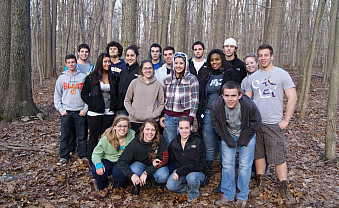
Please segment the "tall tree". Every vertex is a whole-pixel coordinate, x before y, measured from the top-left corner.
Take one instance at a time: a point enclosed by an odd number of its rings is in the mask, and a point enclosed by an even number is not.
[[[123,0],[122,3],[122,18],[121,37],[121,42],[123,47],[125,48],[129,46],[129,45],[136,44],[136,36],[137,32],[136,25],[136,14],[135,16],[137,9],[137,0]]]
[[[224,39],[225,35],[224,33],[225,31],[225,26],[226,20],[225,22],[226,16],[226,2],[228,1],[222,0],[218,0],[216,6],[217,8],[214,20],[215,20],[215,27],[213,41],[213,48],[220,48],[223,44]]]
[[[108,9],[109,9],[107,17],[108,22],[107,29],[107,38],[106,42],[108,43],[112,41],[113,29],[112,24],[113,18],[113,14],[116,0],[109,0],[108,3]]]
[[[270,8],[268,20],[265,26],[264,37],[264,43],[270,44],[274,49],[275,51],[275,61],[276,65],[280,66],[282,62],[281,57],[281,44],[282,34],[284,23],[285,4],[285,0],[276,0],[271,2],[271,6]]]
[[[169,31],[168,33],[169,26],[170,12],[171,4],[171,0],[164,0],[163,4],[164,4],[162,15],[162,19],[161,23],[162,23],[161,27],[161,31],[160,44],[164,47],[168,45],[168,37]]]
[[[0,8],[7,8],[10,12],[9,18],[4,20],[11,22],[3,23],[6,26],[10,25],[10,48],[6,48],[9,53],[9,72],[7,77],[8,81],[8,85],[2,89],[6,94],[7,96],[4,102],[4,107],[5,109],[1,116],[6,120],[11,121],[23,115],[32,115],[38,112],[38,110],[33,101],[31,86],[31,51],[30,46],[31,42],[30,13],[30,0],[14,0],[10,1],[1,1]],[[3,31],[6,28],[0,27],[0,34],[4,34]],[[0,80],[1,83],[6,80]],[[7,7],[4,4],[8,3]]]
[[[337,118],[338,104],[339,79],[339,8],[337,4],[336,13],[334,9],[332,12],[337,14],[336,17],[336,26],[335,33],[330,35],[334,35],[335,43],[334,58],[334,63],[332,66],[331,70],[330,85],[328,101],[327,106],[327,114],[326,131],[325,140],[326,144],[325,149],[325,160],[328,160],[336,156],[336,142],[337,138],[336,133]],[[332,38],[334,37],[329,37]]]
[[[301,108],[299,116],[299,120],[303,122],[306,113],[309,94],[311,81],[312,73],[312,65],[315,55],[315,46],[320,24],[323,14],[326,3],[326,0],[321,0],[318,6],[317,11],[313,32],[311,45],[310,45],[308,50],[305,64],[303,68],[303,72],[302,85],[301,92],[303,92],[303,96],[300,96],[299,100],[298,101],[299,107],[301,104]]]

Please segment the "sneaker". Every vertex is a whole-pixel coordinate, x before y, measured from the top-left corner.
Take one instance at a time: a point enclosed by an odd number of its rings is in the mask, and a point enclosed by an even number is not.
[[[284,180],[280,182],[280,186],[279,189],[280,193],[285,205],[290,206],[288,207],[293,206],[295,205],[295,200],[292,195],[290,191],[290,190],[287,180]]]
[[[61,159],[57,162],[58,167],[59,166],[63,165],[67,163],[67,159],[63,158],[59,158]]]
[[[187,203],[191,203],[194,202],[192,203],[197,202],[197,199],[199,198],[193,198],[195,199],[188,198],[187,201]]]
[[[222,195],[221,199],[220,199],[216,201],[215,200],[215,205],[225,205],[229,203],[230,203],[230,201],[224,197]]]
[[[236,208],[237,207],[245,208],[246,206],[246,201],[244,200],[238,199],[236,203],[235,204]]]
[[[264,191],[265,184],[264,177],[262,174],[258,174],[257,176],[256,174],[256,185],[252,191],[251,192],[251,196],[254,197],[258,197],[261,193],[265,192]]]
[[[219,184],[219,186],[213,189],[213,193],[221,193],[221,184]]]

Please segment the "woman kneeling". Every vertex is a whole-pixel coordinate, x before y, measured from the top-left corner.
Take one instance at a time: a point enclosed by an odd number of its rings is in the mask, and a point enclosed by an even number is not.
[[[141,125],[140,135],[140,139],[138,136],[128,145],[123,153],[119,159],[118,164],[119,169],[132,181],[133,184],[132,195],[138,195],[140,186],[146,185],[146,180],[149,176],[153,176],[157,184],[160,186],[166,182],[169,176],[169,172],[167,167],[165,167],[168,159],[167,144],[164,138],[160,136],[158,126],[156,122],[152,119],[148,119]]]
[[[176,139],[171,142],[169,146],[169,164],[176,161],[176,168],[169,178],[168,177],[167,186],[168,190],[174,191],[183,194],[188,193],[188,200],[189,204],[194,199],[198,198],[199,194],[199,188],[202,182],[204,181],[206,168],[204,164],[205,160],[205,146],[203,140],[199,137],[197,133],[191,132],[193,128],[191,119],[188,117],[181,117],[178,122],[178,128],[179,134]]]

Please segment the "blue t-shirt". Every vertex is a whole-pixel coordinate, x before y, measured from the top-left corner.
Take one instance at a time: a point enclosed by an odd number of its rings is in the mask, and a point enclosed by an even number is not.
[[[159,69],[160,65],[160,59],[159,62],[155,64],[153,64],[154,70],[157,71]]]
[[[212,104],[220,94],[219,95],[221,87],[223,78],[223,74],[218,74],[220,75],[211,75],[211,79],[207,86],[206,90],[207,94],[207,109],[211,109],[210,108]]]

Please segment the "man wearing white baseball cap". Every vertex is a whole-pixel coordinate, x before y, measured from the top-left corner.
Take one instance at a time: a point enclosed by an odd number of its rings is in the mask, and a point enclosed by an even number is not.
[[[232,76],[234,81],[238,82],[240,85],[242,81],[246,76],[247,74],[246,67],[245,63],[239,59],[238,58],[236,54],[237,50],[238,49],[236,40],[233,38],[229,38],[224,41],[223,49],[227,62],[231,64],[233,70],[234,71],[230,73],[236,73],[236,76]]]

